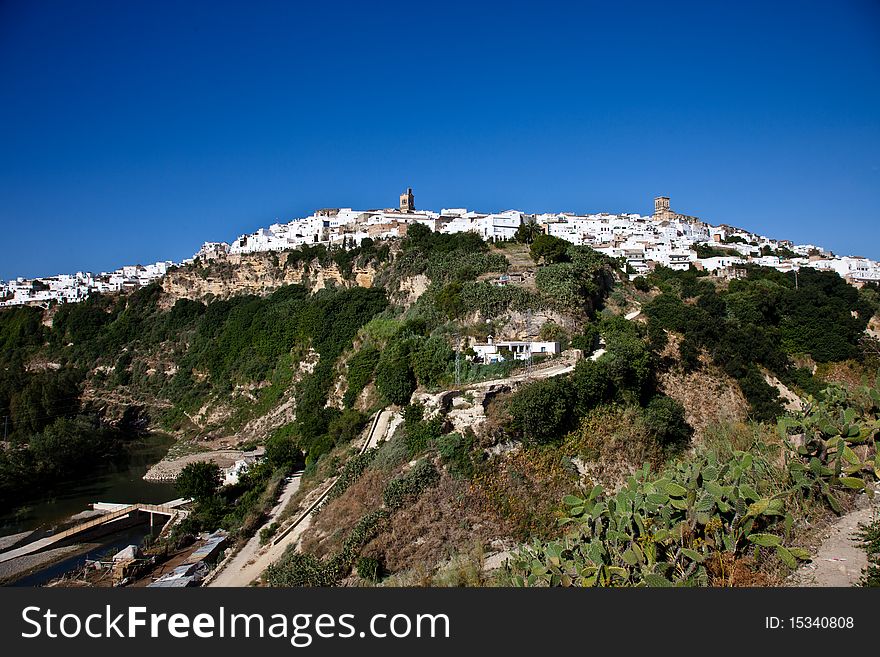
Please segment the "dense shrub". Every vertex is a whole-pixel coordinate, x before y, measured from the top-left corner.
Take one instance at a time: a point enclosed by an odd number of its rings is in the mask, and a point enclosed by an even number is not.
[[[176,487],[182,496],[191,498],[200,503],[214,496],[221,484],[221,475],[219,465],[206,461],[198,461],[185,466],[177,478]]]
[[[513,428],[526,443],[533,444],[547,443],[560,439],[571,428],[573,418],[571,410],[570,390],[567,382],[562,376],[533,382],[520,388],[510,399],[510,410]]]
[[[537,263],[543,262],[545,264],[560,263],[565,261],[569,258],[567,252],[570,242],[557,237],[545,234],[540,234],[534,238],[529,249],[532,259]]]
[[[387,402],[401,406],[408,404],[411,396],[416,388],[416,380],[410,364],[410,353],[411,345],[409,341],[396,341],[387,347],[382,353],[377,365],[375,377],[377,390]]]
[[[447,340],[440,336],[433,336],[424,341],[420,341],[412,353],[412,368],[419,384],[426,387],[433,387],[441,383],[454,357],[454,353]]]
[[[438,415],[428,420],[424,420],[424,406],[417,402],[406,407],[403,413],[407,449],[410,456],[414,456],[422,452],[430,446],[442,433],[443,421]]]
[[[373,374],[376,370],[376,366],[379,362],[380,353],[378,349],[372,345],[367,345],[348,360],[348,374],[347,378],[348,386],[342,398],[342,402],[347,408],[351,408],[354,404],[361,392],[373,378]]]
[[[280,432],[276,432],[266,441],[265,448],[265,457],[270,464],[275,468],[283,469],[287,471],[291,470],[300,459],[302,453],[291,436]]]
[[[682,446],[689,442],[693,434],[693,430],[686,421],[684,408],[681,403],[669,397],[661,395],[653,398],[645,408],[643,414],[645,423],[659,444],[666,447]]]
[[[340,551],[323,562],[311,555],[299,553],[294,546],[288,548],[280,560],[269,566],[266,571],[266,582],[272,586],[298,587],[311,586],[334,586],[341,579],[349,574],[363,546],[377,535],[388,518],[388,512],[383,509],[368,514],[362,517],[346,537]]]
[[[598,348],[600,334],[597,326],[593,324],[587,324],[582,327],[581,332],[572,336],[569,346],[574,349],[579,349],[583,351],[585,357],[590,355]]]
[[[359,577],[370,582],[377,582],[381,579],[382,573],[382,569],[381,564],[378,559],[371,557],[360,557],[357,562],[356,568]]]
[[[651,335],[659,336],[662,328],[683,334],[680,353],[685,370],[700,368],[699,354],[703,350],[731,376],[737,380],[750,405],[752,418],[769,420],[781,411],[775,390],[764,381],[759,368],[767,368],[781,380],[795,383],[800,390],[816,392],[820,386],[811,382],[809,373],[795,371],[790,357],[806,353],[819,362],[861,357],[859,342],[872,311],[870,300],[834,273],[803,268],[795,287],[794,275],[759,267],[749,267],[746,279],[731,281],[726,290],[720,291],[694,271],[680,272],[659,268],[650,277],[664,292],[645,306],[644,312],[649,318]],[[696,303],[684,303],[683,299],[695,299]]]
[[[443,464],[454,477],[468,479],[474,474],[475,470],[473,451],[473,436],[453,433],[437,438],[436,443]]]

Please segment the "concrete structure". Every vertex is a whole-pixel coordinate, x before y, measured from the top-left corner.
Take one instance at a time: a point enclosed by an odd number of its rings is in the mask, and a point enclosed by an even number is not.
[[[149,513],[151,526],[155,515],[161,515],[167,518],[166,525],[179,516],[186,515],[186,511],[161,505],[143,504],[138,503],[131,505],[116,505],[116,509],[63,531],[27,544],[15,549],[0,553],[0,563],[43,550],[51,546],[108,523],[124,518],[129,518],[132,514]]]

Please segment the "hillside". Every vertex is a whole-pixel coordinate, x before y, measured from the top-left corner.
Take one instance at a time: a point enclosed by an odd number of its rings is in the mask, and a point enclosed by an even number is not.
[[[557,240],[489,245],[470,232],[446,236],[413,224],[406,239],[344,251],[318,247],[280,253],[222,257],[170,271],[160,282],[127,295],[103,296],[51,309],[18,308],[0,313],[0,414],[11,418],[0,464],[0,494],[7,503],[25,499],[22,490],[66,476],[86,476],[91,461],[112,458],[132,430],[162,430],[179,438],[170,458],[230,447],[266,446],[266,459],[238,483],[206,494],[170,540],[224,526],[241,544],[256,533],[283,537],[284,554],[261,578],[266,585],[350,584],[706,584],[775,583],[792,562],[808,558],[799,541],[805,528],[847,508],[875,476],[878,392],[867,385],[879,374],[875,339],[865,332],[880,306],[876,289],[851,287],[832,272],[801,272],[800,279],[756,266],[733,282],[665,268],[631,282],[614,259]],[[293,468],[306,468],[286,510],[271,525],[264,520]],[[558,351],[516,361],[511,348],[529,342],[558,345]],[[502,361],[480,363],[490,335]],[[301,513],[326,493],[315,513]],[[381,410],[384,418],[378,435],[373,421]]]

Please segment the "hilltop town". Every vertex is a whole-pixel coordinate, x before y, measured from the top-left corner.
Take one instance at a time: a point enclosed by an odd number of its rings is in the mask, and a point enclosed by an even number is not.
[[[655,197],[653,215],[598,213],[594,214],[556,213],[529,214],[514,209],[492,214],[447,207],[439,212],[416,209],[413,191],[410,187],[400,197],[399,207],[390,209],[357,210],[350,208],[319,209],[307,217],[273,225],[239,237],[232,242],[206,242],[193,257],[179,263],[164,261],[144,266],[135,265],[97,274],[82,272],[30,279],[22,278],[0,283],[0,306],[25,305],[47,306],[51,302],[78,302],[92,294],[135,290],[163,277],[171,268],[198,260],[204,261],[231,254],[286,251],[310,244],[347,249],[360,245],[364,239],[384,240],[406,236],[407,227],[418,222],[439,233],[475,232],[488,242],[513,241],[524,226],[534,234],[545,233],[623,261],[631,278],[650,273],[658,265],[681,271],[694,267],[720,277],[735,278],[743,275],[743,265],[754,264],[789,272],[804,267],[834,271],[854,286],[880,281],[880,263],[861,256],[838,256],[820,246],[773,238],[729,225],[713,225],[696,217],[672,211],[669,197]]]

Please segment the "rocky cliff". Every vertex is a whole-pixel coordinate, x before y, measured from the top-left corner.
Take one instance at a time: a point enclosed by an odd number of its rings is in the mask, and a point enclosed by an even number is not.
[[[307,263],[289,261],[289,252],[234,255],[220,257],[204,262],[199,261],[173,269],[162,280],[163,295],[162,304],[165,308],[172,306],[176,300],[183,298],[195,300],[202,300],[209,296],[224,298],[245,294],[266,295],[283,286],[291,284],[301,284],[314,291],[330,286],[351,287],[372,287],[376,272],[372,266],[356,268],[347,276],[333,263],[323,265],[316,260]]]

